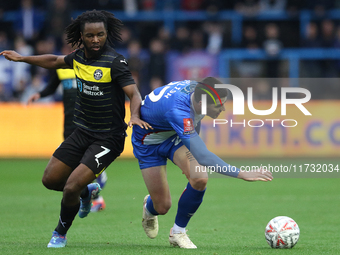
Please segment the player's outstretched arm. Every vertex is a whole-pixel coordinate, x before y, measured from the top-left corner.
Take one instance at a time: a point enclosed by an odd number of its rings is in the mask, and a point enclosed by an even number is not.
[[[131,117],[128,126],[131,127],[134,125],[138,125],[142,128],[149,129],[149,128],[153,129],[151,125],[150,125],[146,122],[140,119],[140,109],[142,100],[136,84],[132,84],[127,86],[123,87],[123,89],[127,96],[129,97],[130,101],[130,105]]]
[[[271,181],[273,178],[271,173],[261,169],[250,172],[242,171],[236,167],[232,167],[221,159],[216,155],[208,150],[201,138],[197,135],[192,138],[188,139],[182,139],[184,144],[190,151],[200,165],[209,167],[210,166],[215,166],[215,172],[225,175],[238,178],[247,181]],[[219,171],[216,166],[220,166],[219,170],[220,169],[225,169]]]
[[[11,50],[5,50],[0,53],[0,57],[2,54],[7,60],[17,62],[24,62],[30,64],[39,66],[44,68],[51,69],[65,68],[69,68],[69,66],[65,63],[64,58],[66,56],[59,56],[51,54],[47,54],[32,56],[23,56],[16,52]]]

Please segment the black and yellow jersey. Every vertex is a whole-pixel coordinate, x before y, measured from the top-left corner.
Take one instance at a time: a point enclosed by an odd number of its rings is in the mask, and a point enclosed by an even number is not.
[[[75,127],[73,121],[74,109],[77,92],[77,88],[76,83],[75,74],[73,69],[57,69],[56,72],[59,80],[63,87],[63,95],[64,113],[65,117],[64,124],[64,134],[65,138],[74,131]]]
[[[83,48],[76,50],[65,57],[65,63],[72,67],[76,75],[77,89],[77,93],[74,116],[74,121],[77,126],[94,132],[99,132],[114,131],[119,132],[125,130],[127,126],[124,121],[125,115],[125,95],[122,87],[135,83],[129,70],[125,58],[112,48],[106,45],[106,49],[100,57],[96,59],[87,59]]]
[[[73,69],[57,69],[52,72],[48,83],[46,87],[40,93],[41,98],[51,95],[55,93],[55,92],[61,83],[63,90],[63,94],[64,116],[64,137],[65,139],[73,132],[76,127],[74,123],[73,124],[74,109],[77,92],[77,88],[76,83],[75,74]]]

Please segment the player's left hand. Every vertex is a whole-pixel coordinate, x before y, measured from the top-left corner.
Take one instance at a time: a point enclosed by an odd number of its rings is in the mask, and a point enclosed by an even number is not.
[[[134,125],[137,125],[143,129],[145,128],[147,131],[150,127],[150,129],[153,129],[151,125],[150,125],[146,122],[137,117],[132,116],[129,122],[128,121],[128,125],[130,128]]]

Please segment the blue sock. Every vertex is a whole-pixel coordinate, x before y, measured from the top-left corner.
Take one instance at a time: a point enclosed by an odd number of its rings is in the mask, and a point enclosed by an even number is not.
[[[203,197],[206,189],[202,191],[195,190],[192,186],[188,183],[186,188],[179,199],[178,206],[177,214],[175,220],[176,225],[177,225],[184,228],[186,227],[190,219],[197,210],[202,202],[203,201]]]
[[[155,210],[153,206],[153,202],[151,198],[151,196],[149,196],[147,200],[146,207],[149,212],[154,215],[159,215],[159,213]]]

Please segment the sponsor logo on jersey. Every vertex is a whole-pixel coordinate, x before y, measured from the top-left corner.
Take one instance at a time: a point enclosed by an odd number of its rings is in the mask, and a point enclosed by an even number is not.
[[[87,84],[82,82],[81,80],[77,78],[77,85],[80,92],[86,94],[86,95],[95,96],[103,96],[104,94],[104,93],[101,89],[100,91],[100,87],[96,85],[93,85],[91,86]]]
[[[84,91],[83,90],[83,88],[81,80],[77,78],[77,85],[80,92]]]
[[[183,127],[184,125],[183,131],[184,131],[183,133],[184,135],[191,134],[195,132],[193,120],[190,118],[184,118],[183,121]]]
[[[100,80],[103,76],[103,72],[99,69],[97,69],[96,71],[95,69],[94,76],[95,81],[96,80]]]

